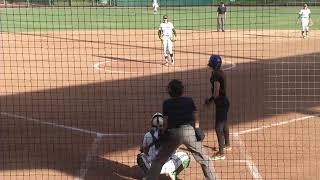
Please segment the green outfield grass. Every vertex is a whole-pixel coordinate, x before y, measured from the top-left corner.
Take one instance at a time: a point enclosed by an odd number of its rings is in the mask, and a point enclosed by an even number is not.
[[[151,8],[97,8],[91,7],[53,8],[43,8],[0,8],[0,20],[1,24],[0,29],[3,32],[37,31],[68,30],[83,30],[120,29],[157,29],[161,20],[162,14],[168,14],[177,29],[216,29],[216,7],[198,7],[176,8],[161,8],[157,15],[153,15]],[[229,10],[226,25],[226,29],[236,29],[240,30],[245,29],[299,29],[299,25],[296,24],[298,9],[301,7],[229,7]],[[314,24],[313,29],[318,29],[320,22],[317,17],[320,13],[320,8],[316,7],[311,7]]]

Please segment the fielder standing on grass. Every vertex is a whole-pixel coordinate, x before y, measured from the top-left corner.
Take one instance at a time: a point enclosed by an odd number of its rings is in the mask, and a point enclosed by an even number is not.
[[[214,160],[225,160],[225,151],[231,150],[229,135],[229,128],[228,124],[227,115],[229,108],[230,104],[228,99],[226,95],[226,79],[224,71],[221,68],[222,62],[222,58],[218,55],[212,55],[209,60],[208,65],[212,70],[212,74],[210,80],[212,87],[211,89],[212,93],[211,97],[206,99],[205,102],[207,105],[214,101],[216,109],[215,125],[215,129],[217,136],[219,147],[218,152],[211,158]]]
[[[158,4],[157,0],[153,0],[152,7],[153,5],[153,14],[157,14],[158,8],[159,8],[159,4]]]
[[[196,161],[200,164],[205,177],[208,180],[216,180],[212,163],[209,158],[206,151],[201,142],[202,141],[197,141],[195,133],[195,127],[198,128],[199,126],[199,121],[196,107],[192,98],[190,97],[183,96],[184,91],[184,87],[181,81],[174,79],[169,82],[167,89],[170,98],[164,101],[163,104],[164,125],[166,128],[166,138],[160,137],[160,145],[159,153],[156,158],[152,162],[151,167],[144,179],[149,180],[157,180],[159,176],[161,169],[163,165],[174,151],[183,143],[192,154]]]
[[[169,61],[168,57],[170,54],[171,62],[172,66],[174,63],[173,45],[173,41],[175,41],[177,35],[174,27],[172,23],[168,21],[168,16],[166,15],[163,16],[163,21],[160,25],[158,32],[158,36],[161,41],[162,41],[164,53],[165,61],[165,65],[167,66],[169,65]]]
[[[227,13],[227,10],[224,3],[222,2],[221,2],[217,10],[217,30],[219,33],[220,29],[223,33],[225,30],[225,21]]]
[[[308,36],[309,28],[309,26],[312,26],[313,22],[312,23],[311,14],[310,16],[311,12],[310,9],[309,9],[307,4],[304,4],[303,8],[299,11],[299,15],[298,17],[297,24],[298,24],[300,20],[301,22],[301,27],[302,37],[305,38]]]

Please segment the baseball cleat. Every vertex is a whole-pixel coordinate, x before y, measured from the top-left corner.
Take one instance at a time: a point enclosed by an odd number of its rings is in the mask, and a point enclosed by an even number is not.
[[[168,57],[165,57],[165,65],[168,65],[169,61],[168,62]]]
[[[212,160],[222,160],[226,159],[225,155],[220,153],[216,153],[213,157],[212,155]]]
[[[230,146],[225,146],[224,149],[226,151],[231,151],[232,149],[232,147]]]

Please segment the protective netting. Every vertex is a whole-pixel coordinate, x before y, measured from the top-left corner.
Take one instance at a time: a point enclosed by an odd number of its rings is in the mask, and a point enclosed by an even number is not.
[[[167,89],[168,82],[173,79],[180,79],[185,85],[185,95],[192,97],[200,115],[200,126],[204,131],[206,136],[202,144],[211,157],[218,146],[215,122],[216,110],[213,105],[204,105],[205,99],[211,95],[210,70],[207,66],[210,54],[220,54],[223,60],[222,68],[225,72],[227,83],[227,94],[231,104],[228,117],[232,150],[226,152],[226,159],[212,162],[218,179],[320,179],[319,132],[320,73],[319,52],[320,42],[318,17],[320,9],[312,4],[317,5],[316,1],[309,2],[313,24],[308,30],[308,34],[302,34],[298,14],[304,3],[293,1],[229,1],[225,4],[227,8],[223,29],[217,30],[217,1],[198,0],[170,1],[159,1],[157,12],[152,7],[152,1],[35,1],[31,0],[22,2],[8,2],[0,5],[0,115],[0,179],[75,179],[79,180],[90,179],[140,179],[145,175],[137,165],[136,159],[144,134],[150,129],[150,119],[155,112],[162,112],[162,102],[168,98]],[[177,34],[176,39],[173,43],[174,64],[165,64],[165,55],[170,59],[171,51],[166,55],[163,49],[163,44],[158,35],[159,26],[163,19],[163,15],[167,15]],[[190,165],[179,174],[179,179],[203,179],[203,174],[199,165],[183,145],[177,151],[189,153],[191,160]]]

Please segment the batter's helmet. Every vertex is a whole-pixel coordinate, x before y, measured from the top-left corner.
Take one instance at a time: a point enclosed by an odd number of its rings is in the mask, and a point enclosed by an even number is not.
[[[152,117],[151,122],[152,127],[158,128],[162,128],[164,123],[163,115],[160,113],[159,112],[155,113]]]
[[[214,55],[211,55],[209,59],[208,66],[216,70],[220,69],[221,67],[222,62],[222,58],[218,55],[212,54]]]

